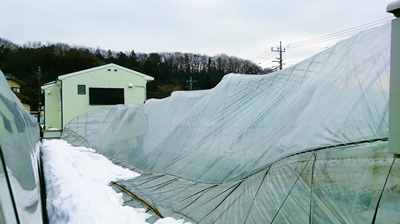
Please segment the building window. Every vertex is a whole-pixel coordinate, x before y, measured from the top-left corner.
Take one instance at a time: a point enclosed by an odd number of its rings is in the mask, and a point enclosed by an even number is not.
[[[86,86],[84,85],[78,85],[78,94],[81,95],[85,95],[86,93]]]
[[[124,104],[124,89],[122,88],[89,88],[89,104],[92,105],[109,105]]]
[[[11,90],[16,93],[20,93],[20,88],[18,87],[12,87]]]

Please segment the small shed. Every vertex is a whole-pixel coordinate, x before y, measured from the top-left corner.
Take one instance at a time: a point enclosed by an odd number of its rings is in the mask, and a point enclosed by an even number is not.
[[[65,125],[72,119],[81,114],[89,111],[111,105],[122,104],[143,104],[146,99],[146,83],[155,79],[154,78],[139,72],[112,63],[60,76],[55,81],[48,83],[41,87],[44,96],[45,104],[44,108],[45,116],[45,129],[58,129],[62,130]]]

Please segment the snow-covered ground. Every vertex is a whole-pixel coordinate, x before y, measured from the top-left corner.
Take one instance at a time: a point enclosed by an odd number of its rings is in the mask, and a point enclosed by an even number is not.
[[[134,208],[127,206],[123,206],[122,193],[116,193],[109,184],[113,181],[130,179],[139,176],[139,174],[127,169],[115,165],[105,157],[96,153],[93,149],[82,147],[75,147],[62,140],[44,140],[42,145],[44,174],[46,183],[47,209],[50,223],[83,223],[87,224],[108,223],[147,223],[146,220],[151,216],[142,208]],[[178,220],[168,217],[169,218],[159,219],[155,224],[183,224],[184,220]]]

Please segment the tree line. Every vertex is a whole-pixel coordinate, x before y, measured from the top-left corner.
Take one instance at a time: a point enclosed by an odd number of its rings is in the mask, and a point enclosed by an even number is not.
[[[10,74],[27,83],[21,90],[23,94],[30,98],[32,108],[37,108],[38,104],[38,97],[40,86],[48,82],[53,81],[60,75],[66,74],[102,65],[110,63],[114,63],[119,65],[145,74],[154,77],[154,81],[147,83],[148,98],[163,98],[169,96],[173,90],[188,90],[190,86],[188,82],[191,78],[194,82],[192,86],[193,89],[206,89],[213,88],[221,80],[224,75],[229,73],[252,74],[265,74],[271,72],[271,69],[264,69],[248,60],[241,59],[237,57],[221,54],[214,56],[210,56],[198,54],[177,52],[137,53],[134,50],[125,52],[118,52],[96,48],[90,48],[82,46],[72,46],[62,43],[50,43],[43,45],[39,42],[29,42],[21,46],[13,43],[6,39],[0,37],[0,69],[5,74]]]

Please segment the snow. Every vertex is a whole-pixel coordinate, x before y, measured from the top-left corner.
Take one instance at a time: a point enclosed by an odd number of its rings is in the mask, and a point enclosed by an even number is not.
[[[139,174],[132,171],[113,164],[112,162],[102,155],[96,153],[93,149],[82,147],[75,147],[62,140],[44,140],[42,145],[43,159],[43,166],[46,185],[46,200],[48,215],[50,223],[85,223],[89,224],[106,223],[147,223],[146,221],[151,215],[146,213],[144,208],[134,208],[123,205],[122,193],[116,193],[109,185],[111,181],[125,180],[137,177]],[[184,224],[183,220],[178,220],[168,217],[163,219],[159,219],[155,224]]]

